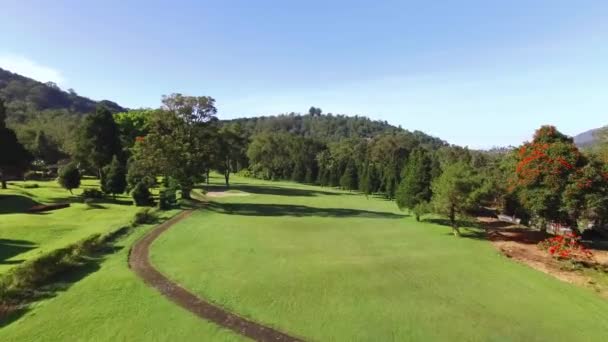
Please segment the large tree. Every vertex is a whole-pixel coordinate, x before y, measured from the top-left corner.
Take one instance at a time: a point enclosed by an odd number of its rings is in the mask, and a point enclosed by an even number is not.
[[[157,112],[152,116],[149,127],[149,134],[138,142],[133,149],[133,161],[141,172],[145,174],[160,175],[174,179],[180,186],[183,198],[190,198],[190,193],[195,183],[203,178],[204,172],[211,167],[211,156],[214,145],[207,138],[208,127],[203,123],[188,121],[175,112],[163,110]]]
[[[164,95],[162,98],[163,109],[174,113],[188,123],[203,123],[215,120],[216,118],[217,110],[215,106],[215,99],[208,96],[185,96],[179,93],[175,93],[170,95]]]
[[[111,112],[103,106],[99,106],[96,112],[86,117],[80,132],[78,150],[78,159],[94,168],[101,179],[102,169],[104,166],[109,164],[114,156],[118,156],[122,159],[122,147],[120,137],[120,132]]]
[[[552,221],[568,223],[574,223],[566,208],[564,201],[564,194],[574,174],[588,162],[578,150],[571,138],[561,133],[554,126],[544,126],[535,132],[533,140],[522,145],[519,149],[516,160],[515,173],[515,179],[511,189],[516,192],[521,202],[532,214],[538,226],[542,229],[546,229],[546,223]]]
[[[7,189],[7,178],[12,175],[13,176],[20,174],[27,169],[32,159],[31,155],[18,140],[15,132],[6,126],[6,110],[4,105],[4,101],[0,98],[0,178],[2,189]]]
[[[447,216],[455,236],[460,236],[458,221],[458,216],[466,215],[467,212],[477,206],[480,196],[481,181],[471,166],[463,162],[459,162],[444,166],[443,172],[432,184],[432,193],[433,191],[432,203],[435,210],[438,214]]]
[[[431,188],[431,184],[432,178],[431,174],[432,170],[432,161],[427,152],[421,148],[416,148],[411,153],[403,173],[404,174],[396,193],[396,201],[399,208],[404,209],[406,208],[412,210],[418,205],[430,201],[432,193]],[[419,220],[420,218],[417,214],[415,219]]]

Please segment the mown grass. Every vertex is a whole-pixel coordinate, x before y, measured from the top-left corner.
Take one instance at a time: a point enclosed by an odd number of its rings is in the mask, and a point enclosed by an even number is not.
[[[76,274],[70,274],[53,285],[57,289],[54,297],[44,300],[0,323],[0,341],[238,341],[242,340],[239,336],[202,320],[163,297],[155,290],[144,284],[127,266],[128,252],[131,245],[152,227],[149,225],[137,227],[132,234],[118,242],[115,246],[118,251],[105,257],[96,264]],[[165,218],[178,212],[174,210],[164,213]]]
[[[152,247],[152,262],[165,274],[201,296],[244,316],[306,339],[329,341],[428,341],[433,340],[466,341],[605,341],[608,337],[608,302],[587,289],[576,287],[502,257],[489,243],[475,234],[459,239],[452,236],[448,228],[432,223],[420,223],[398,211],[393,202],[325,189],[286,183],[267,183],[234,177],[234,189],[249,192],[251,196],[214,198],[206,210],[195,213],[190,219],[181,222],[159,238]]]
[[[0,190],[0,275],[12,267],[41,254],[72,244],[93,234],[102,234],[128,224],[139,209],[131,204],[131,199],[126,195],[117,196],[116,200],[109,199],[96,203],[95,207],[84,204],[79,195],[84,188],[98,187],[98,180],[85,179],[80,189],[75,189],[73,195],[60,187],[56,181],[10,182],[8,190]],[[72,203],[69,208],[37,213],[26,213],[27,209],[37,204],[67,203]],[[25,184],[38,184],[39,188],[26,188]]]

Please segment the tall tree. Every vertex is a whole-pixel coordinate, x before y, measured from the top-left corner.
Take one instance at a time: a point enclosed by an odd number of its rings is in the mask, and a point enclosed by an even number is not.
[[[122,159],[122,148],[119,129],[115,122],[112,113],[106,108],[100,105],[95,113],[86,117],[80,132],[78,151],[78,159],[93,167],[97,172],[101,179],[102,169],[104,166],[109,164],[114,156],[118,156]]]
[[[150,123],[150,131],[148,135],[136,144],[133,150],[133,160],[141,173],[146,174],[161,175],[175,179],[180,186],[183,198],[190,198],[190,193],[195,183],[201,180],[205,171],[211,167],[211,155],[214,145],[208,141],[206,132],[208,128],[205,124],[187,121],[176,113],[162,110],[155,113],[152,117]]]
[[[32,159],[31,155],[17,139],[15,132],[10,129],[6,126],[6,110],[4,105],[4,101],[0,98],[0,177],[2,189],[7,189],[7,179],[10,175],[15,176],[21,174],[29,165]]]
[[[411,153],[403,173],[403,177],[396,194],[396,200],[398,207],[402,210],[406,208],[412,210],[418,205],[424,202],[429,202],[432,194],[431,188],[432,174],[432,161],[427,152],[421,148],[416,148]],[[420,217],[416,215],[416,220],[420,221]]]
[[[219,130],[218,137],[218,146],[215,152],[215,168],[224,175],[226,187],[229,185],[230,174],[239,171],[246,163],[246,139],[239,125],[226,125]]]
[[[466,215],[467,211],[475,207],[478,203],[480,195],[478,190],[481,186],[481,182],[475,173],[472,167],[462,161],[457,163],[445,166],[443,172],[432,184],[432,189],[433,193],[432,202],[434,208],[437,213],[447,216],[455,236],[460,236],[460,234],[457,217],[461,215]]]
[[[34,144],[34,155],[38,160],[42,160],[46,165],[57,163],[61,158],[68,157],[60,151],[59,146],[55,142],[48,138],[44,131],[40,130],[37,134]]]
[[[520,147],[516,158],[515,177],[512,190],[516,191],[522,204],[531,212],[541,229],[546,229],[546,223],[552,221],[567,223],[574,223],[567,211],[563,201],[565,191],[574,173],[586,164],[586,160],[578,150],[571,138],[561,133],[554,126],[544,126],[537,130],[532,141],[524,144]]]

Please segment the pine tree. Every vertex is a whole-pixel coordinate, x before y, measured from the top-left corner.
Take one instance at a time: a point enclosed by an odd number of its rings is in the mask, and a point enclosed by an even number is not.
[[[80,133],[78,148],[78,158],[82,161],[86,162],[97,170],[99,177],[101,177],[103,167],[111,162],[114,156],[122,156],[122,149],[119,130],[111,112],[101,105],[94,114],[87,116]]]
[[[419,204],[430,201],[432,193],[431,190],[431,183],[432,161],[424,149],[417,148],[411,153],[405,168],[403,177],[396,193],[396,200],[398,207],[402,210],[406,208],[412,210]],[[416,215],[416,220],[420,219],[419,215]]]
[[[58,181],[61,186],[66,189],[71,193],[73,189],[80,187],[81,177],[80,172],[74,163],[70,163],[59,170]]]
[[[344,173],[340,179],[340,186],[345,189],[352,190],[356,190],[358,187],[358,183],[357,170],[352,159],[349,160],[345,169]]]

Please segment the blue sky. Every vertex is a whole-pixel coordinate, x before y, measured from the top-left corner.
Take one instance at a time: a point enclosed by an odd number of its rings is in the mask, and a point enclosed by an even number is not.
[[[608,123],[608,1],[365,1],[119,1],[3,0],[0,24],[0,66],[44,81],[51,80],[94,99],[110,99],[128,107],[157,107],[162,95],[175,92],[216,97],[220,118],[306,111],[313,104],[326,112],[365,115],[413,130],[418,129],[457,144],[483,148],[522,143],[542,124],[554,124],[565,133],[573,134]]]

